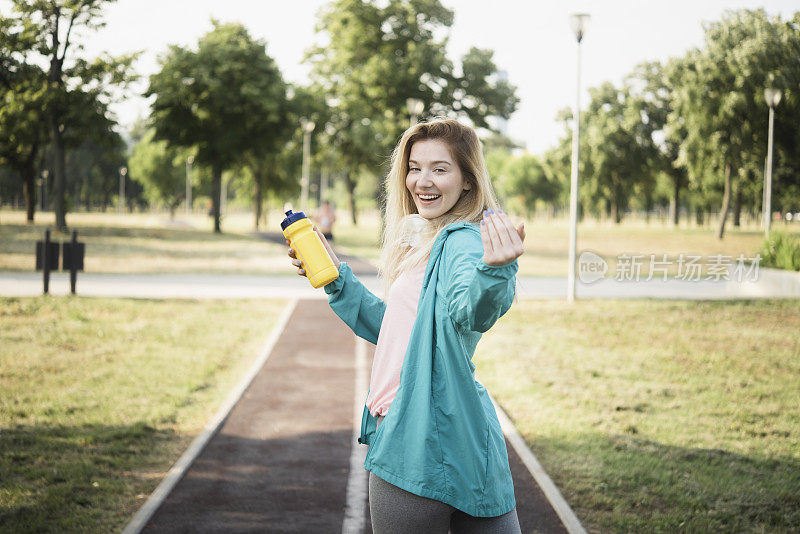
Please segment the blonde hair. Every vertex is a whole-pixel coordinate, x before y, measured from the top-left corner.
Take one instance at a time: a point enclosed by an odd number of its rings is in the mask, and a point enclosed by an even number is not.
[[[483,210],[499,208],[484,160],[481,142],[473,129],[452,119],[437,118],[430,121],[416,124],[404,132],[392,154],[391,167],[385,179],[386,203],[385,226],[379,272],[385,283],[387,289],[400,274],[428,259],[433,242],[444,227],[455,222],[479,223],[482,218]],[[459,167],[465,181],[470,186],[448,212],[434,219],[422,221],[421,227],[408,224],[409,217],[419,213],[413,197],[405,185],[409,167],[408,162],[413,144],[422,140],[440,140],[446,144],[454,161]],[[409,239],[408,231],[417,232],[416,239]]]

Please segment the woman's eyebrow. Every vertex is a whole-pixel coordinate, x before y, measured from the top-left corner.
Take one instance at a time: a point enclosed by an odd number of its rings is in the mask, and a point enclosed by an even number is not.
[[[432,165],[443,164],[452,165],[452,163],[448,161],[444,160],[439,160],[431,162]],[[408,164],[418,164],[417,160],[410,159]]]

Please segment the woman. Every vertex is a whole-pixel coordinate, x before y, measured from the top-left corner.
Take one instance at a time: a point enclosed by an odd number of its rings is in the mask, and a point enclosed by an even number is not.
[[[325,200],[321,204],[319,211],[317,214],[317,227],[329,243],[333,242],[333,236],[332,231],[336,218],[335,211],[329,201]]]
[[[516,228],[498,206],[484,162],[480,142],[473,129],[453,120],[441,119],[414,125],[404,133],[393,153],[391,169],[386,178],[387,201],[385,234],[382,245],[381,275],[388,287],[385,303],[365,288],[322,238],[340,272],[339,278],[324,287],[332,309],[357,335],[377,345],[358,443],[370,445],[364,465],[369,472],[369,500],[374,533],[520,532],[505,441],[494,408],[484,387],[474,377],[472,358],[478,340],[511,305],[515,289],[516,259],[523,253],[524,227]],[[291,249],[289,253],[301,276],[305,272]]]

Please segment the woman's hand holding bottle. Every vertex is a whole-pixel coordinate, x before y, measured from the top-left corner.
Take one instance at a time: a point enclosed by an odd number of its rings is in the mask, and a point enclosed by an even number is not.
[[[523,254],[524,250],[523,242],[525,237],[524,222],[517,229],[506,214],[501,211],[486,210],[480,226],[484,249],[483,262],[491,266],[501,266],[511,262]]]
[[[316,232],[326,249],[337,270],[340,270],[340,261],[334,252],[327,240],[317,227],[315,225],[314,230]],[[291,259],[292,264],[297,268],[297,274],[304,277],[306,274],[301,261],[297,257],[295,252],[291,247],[291,242],[286,239],[286,243],[289,247],[288,255]]]

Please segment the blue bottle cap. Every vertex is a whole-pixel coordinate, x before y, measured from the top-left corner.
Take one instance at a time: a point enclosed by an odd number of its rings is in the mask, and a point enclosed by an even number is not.
[[[297,221],[308,217],[302,212],[293,212],[291,209],[285,212],[286,217],[281,223],[281,227],[284,231],[288,226]]]

